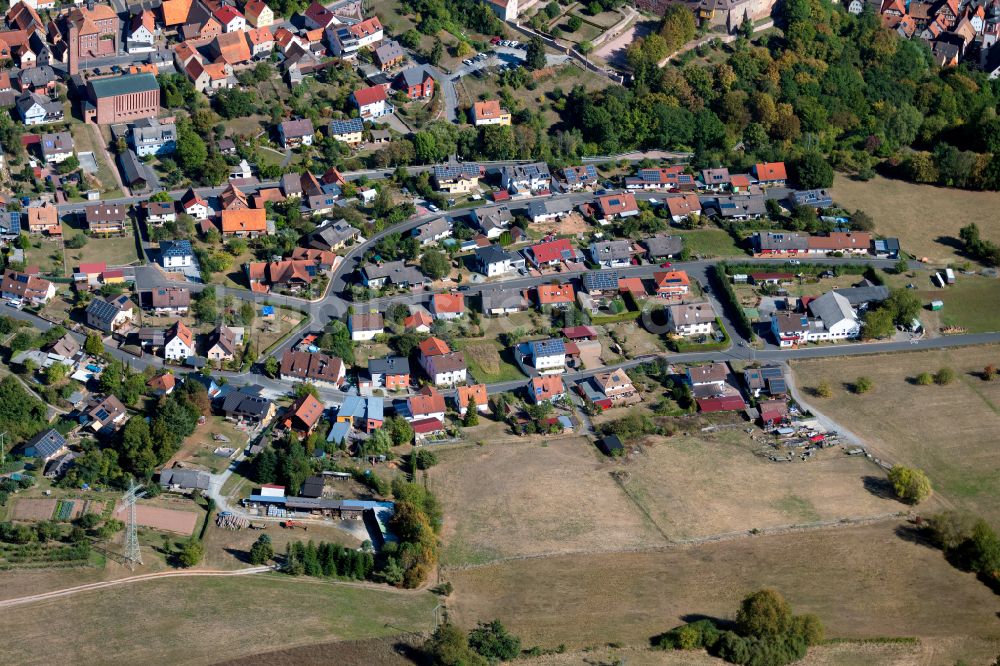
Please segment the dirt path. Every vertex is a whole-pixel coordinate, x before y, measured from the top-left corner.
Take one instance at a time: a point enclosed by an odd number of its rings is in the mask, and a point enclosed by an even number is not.
[[[162,572],[146,574],[113,580],[93,583],[23,597],[4,600],[0,601],[0,608],[4,608],[68,596],[82,592],[97,590],[115,586],[162,578],[208,576],[234,576],[249,575],[271,571],[271,567],[261,566],[232,571],[203,570],[197,571]]]

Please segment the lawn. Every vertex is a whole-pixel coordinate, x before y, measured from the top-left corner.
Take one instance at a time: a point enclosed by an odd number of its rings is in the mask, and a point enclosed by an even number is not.
[[[745,256],[746,252],[738,247],[731,236],[723,230],[711,228],[688,231],[678,231],[677,234],[683,238],[684,247],[689,251],[692,256],[711,257]]]
[[[428,593],[350,587],[320,580],[273,574],[237,577],[164,580],[132,584],[4,610],[5,631],[0,643],[6,653],[16,652],[19,664],[75,663],[80,664],[169,663],[207,664],[273,649],[316,642],[377,637],[413,631],[429,631],[436,599]],[[24,646],[45,642],[46,650],[27,650]],[[254,617],[255,610],[267,608],[266,617]],[[48,640],[53,634],[61,636],[59,641]]]
[[[478,383],[492,383],[524,379],[525,377],[516,364],[513,359],[511,350],[505,348],[495,339],[463,339],[455,341],[455,348],[464,352],[470,373]]]
[[[184,441],[181,448],[165,466],[169,467],[176,462],[182,461],[204,467],[216,473],[223,471],[231,461],[227,458],[218,456],[212,452],[218,447],[226,447],[240,449],[246,447],[248,437],[247,433],[238,429],[234,423],[220,416],[212,416],[207,418],[205,423],[197,426],[194,433]],[[215,435],[220,435],[227,438],[228,442],[214,440]]]
[[[93,126],[89,123],[70,123],[70,130],[73,137],[76,152],[92,152],[98,166],[98,171],[95,175],[102,185],[101,190],[105,198],[111,199],[123,196],[122,192],[115,176],[115,166],[109,163],[105,152],[98,143],[94,133]]]
[[[995,522],[1000,522],[1000,451],[996,446],[996,433],[1000,431],[1000,382],[984,382],[977,374],[989,363],[1000,364],[1000,346],[980,346],[948,350],[894,354],[875,357],[848,357],[794,362],[793,367],[800,386],[814,387],[826,379],[834,389],[830,399],[810,398],[814,407],[862,437],[873,453],[893,463],[916,466],[925,470],[943,502],[975,512]],[[923,371],[933,373],[942,367],[951,367],[959,377],[949,386],[915,386],[911,379]],[[862,375],[871,377],[874,389],[861,397],[843,388]]]
[[[442,559],[448,565],[485,562],[503,557],[524,556],[592,550],[615,550],[665,544],[663,538],[635,505],[619,489],[611,475],[620,465],[601,457],[592,443],[582,437],[551,437],[495,440],[483,445],[449,449],[438,452],[439,464],[429,471],[430,486],[443,502],[445,519],[442,538],[445,544]]]
[[[552,648],[564,643],[571,649],[617,642],[644,648],[651,637],[692,617],[733,618],[740,597],[765,585],[780,590],[798,613],[815,612],[823,621],[828,637],[870,638],[888,636],[916,636],[944,644],[926,663],[951,664],[962,657],[983,664],[997,652],[996,596],[973,576],[956,570],[935,550],[900,537],[896,530],[906,526],[891,522],[873,525],[741,539],[647,552],[625,552],[524,559],[465,569],[446,570],[443,577],[454,585],[455,592],[448,602],[451,620],[464,627],[498,618],[526,644]],[[888,663],[871,658],[823,663]],[[657,663],[675,663],[673,657]]]
[[[43,275],[63,276],[65,271],[62,242],[58,239],[52,240],[45,238],[32,238],[32,243],[25,251],[25,266],[37,266]]]
[[[569,15],[565,15],[559,20],[556,25],[562,32],[561,40],[573,43],[578,44],[584,41],[592,41],[605,31],[601,28],[585,21],[577,31],[572,31],[568,25]]]
[[[901,287],[912,283],[918,288],[916,293],[926,308],[920,313],[920,319],[928,335],[935,335],[943,327],[958,327],[970,333],[976,333],[1000,331],[1000,309],[993,307],[983,307],[983,304],[1000,302],[1000,281],[991,278],[958,274],[956,285],[940,289],[930,281],[931,273],[919,272],[911,278],[907,273],[902,276],[890,276],[886,283],[893,287]],[[928,310],[929,303],[934,300],[944,301],[944,309],[937,311]]]
[[[934,264],[943,264],[966,259],[960,251],[959,229],[973,222],[978,223],[984,239],[1000,242],[1000,226],[988,217],[984,217],[983,211],[996,209],[1000,204],[1000,192],[978,192],[915,184],[879,177],[867,182],[858,182],[838,174],[833,187],[833,196],[836,203],[850,211],[861,209],[873,217],[878,235],[898,237],[903,251],[919,258],[926,257]]]
[[[109,266],[121,266],[133,264],[139,260],[135,238],[130,232],[127,236],[103,238],[88,237],[87,243],[81,248],[77,249],[65,248],[66,259],[70,271],[74,270],[82,263],[103,262]],[[66,222],[62,224],[64,237],[68,240],[72,237],[84,233],[79,229],[71,227]]]

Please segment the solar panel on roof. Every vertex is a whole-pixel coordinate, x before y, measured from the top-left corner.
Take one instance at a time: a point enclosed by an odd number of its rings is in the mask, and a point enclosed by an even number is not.
[[[109,417],[109,413],[103,408],[98,411],[96,415],[98,420],[102,421]]]
[[[787,387],[786,383],[784,379],[772,379],[768,380],[769,390],[774,393],[782,393],[787,392]]]

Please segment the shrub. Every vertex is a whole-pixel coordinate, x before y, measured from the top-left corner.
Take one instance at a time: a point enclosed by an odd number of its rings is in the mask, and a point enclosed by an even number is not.
[[[873,381],[868,377],[862,376],[857,378],[853,386],[853,391],[858,394],[863,394],[869,392],[873,387]]]
[[[927,372],[922,372],[914,379],[918,385],[925,386],[931,385],[934,381],[934,377],[931,373]]]
[[[792,614],[790,606],[778,592],[772,589],[762,589],[746,597],[742,602],[736,616],[736,623],[739,633],[745,636],[774,636],[786,633],[790,626]]]
[[[829,382],[824,380],[817,386],[815,390],[815,394],[819,397],[824,398],[828,398],[832,396],[832,390],[831,386]]]
[[[949,367],[941,367],[934,376],[935,383],[942,386],[947,385],[953,382],[956,376],[954,370]]]

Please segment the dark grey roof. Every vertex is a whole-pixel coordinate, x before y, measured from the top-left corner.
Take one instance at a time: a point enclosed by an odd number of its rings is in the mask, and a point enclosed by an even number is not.
[[[123,295],[110,300],[100,299],[95,299],[91,301],[86,310],[88,316],[92,316],[105,323],[110,324],[126,304],[130,302],[127,296]]]
[[[521,291],[514,289],[494,289],[496,290],[485,291],[481,293],[481,298],[484,312],[497,308],[510,309],[508,308],[526,309],[529,305],[527,299]]]
[[[198,489],[207,490],[209,486],[210,478],[209,474],[197,470],[179,469],[163,469],[160,474],[160,485],[165,486],[172,485],[187,489]]]
[[[307,478],[304,482],[301,489],[300,494],[301,497],[310,498],[318,498],[322,497],[324,486],[324,480],[322,476],[313,476]]]
[[[488,266],[489,264],[501,262],[513,258],[514,255],[500,246],[495,244],[477,248],[475,252],[476,260],[481,266]]]
[[[261,387],[253,387],[241,387],[237,390],[228,393],[223,403],[222,410],[227,413],[235,413],[261,419],[267,412],[271,404],[270,400],[260,395]]]
[[[134,152],[131,149],[124,152],[119,155],[119,162],[121,166],[123,179],[129,186],[139,182],[145,183],[148,179],[145,167]]]
[[[177,240],[175,241],[161,241],[160,246],[161,256],[166,257],[178,257],[193,256],[193,250],[189,240]]]
[[[329,249],[346,241],[356,237],[361,233],[358,229],[352,226],[343,218],[334,222],[325,223],[316,229],[309,237],[309,245],[323,249]]]
[[[380,265],[374,264],[367,264],[362,267],[363,272],[367,276],[368,280],[387,278],[390,283],[394,284],[411,283],[422,283],[428,280],[416,267],[410,266],[406,266],[404,262],[401,260],[393,262],[387,262]]]
[[[383,63],[405,56],[405,53],[400,45],[395,40],[386,40],[383,44],[375,49],[375,53],[379,61]]]
[[[45,458],[52,456],[59,450],[66,446],[66,441],[60,433],[53,429],[49,429],[38,434],[25,442],[23,449],[34,448],[36,451],[36,457]]]
[[[584,287],[588,292],[595,291],[602,291],[617,290],[619,286],[619,277],[617,271],[610,270],[604,270],[586,273],[581,280]]]
[[[481,172],[481,168],[478,163],[470,162],[452,163],[434,165],[433,170],[434,178],[439,181],[446,180],[455,180],[461,177],[470,178],[478,178]]]
[[[369,359],[368,364],[368,370],[371,375],[378,374],[397,375],[410,374],[410,369],[408,359],[403,357],[393,356],[387,356],[387,357],[375,359]]]
[[[655,257],[666,257],[678,254],[683,250],[683,242],[681,236],[661,235],[645,239],[643,242],[647,248],[650,256]]]
[[[833,290],[838,294],[846,298],[852,307],[856,307],[865,303],[880,302],[886,300],[889,296],[889,287],[882,285],[871,285],[873,286],[852,287]]]
[[[528,212],[530,217],[534,217],[546,214],[565,214],[570,212],[574,208],[570,202],[562,200],[545,199],[543,200],[536,200],[529,203]]]
[[[335,120],[330,122],[330,131],[331,135],[338,135],[362,132],[364,128],[364,121],[360,118],[354,118],[346,120]]]
[[[431,75],[422,67],[418,66],[407,69],[400,74],[400,77],[407,86],[414,86],[421,85]]]
[[[57,81],[58,77],[50,66],[46,65],[42,65],[26,69],[21,71],[18,77],[22,87],[42,87],[53,81]]]
[[[532,355],[535,357],[550,356],[560,354],[565,354],[565,342],[561,339],[551,339],[547,340],[532,342],[531,345]]]

